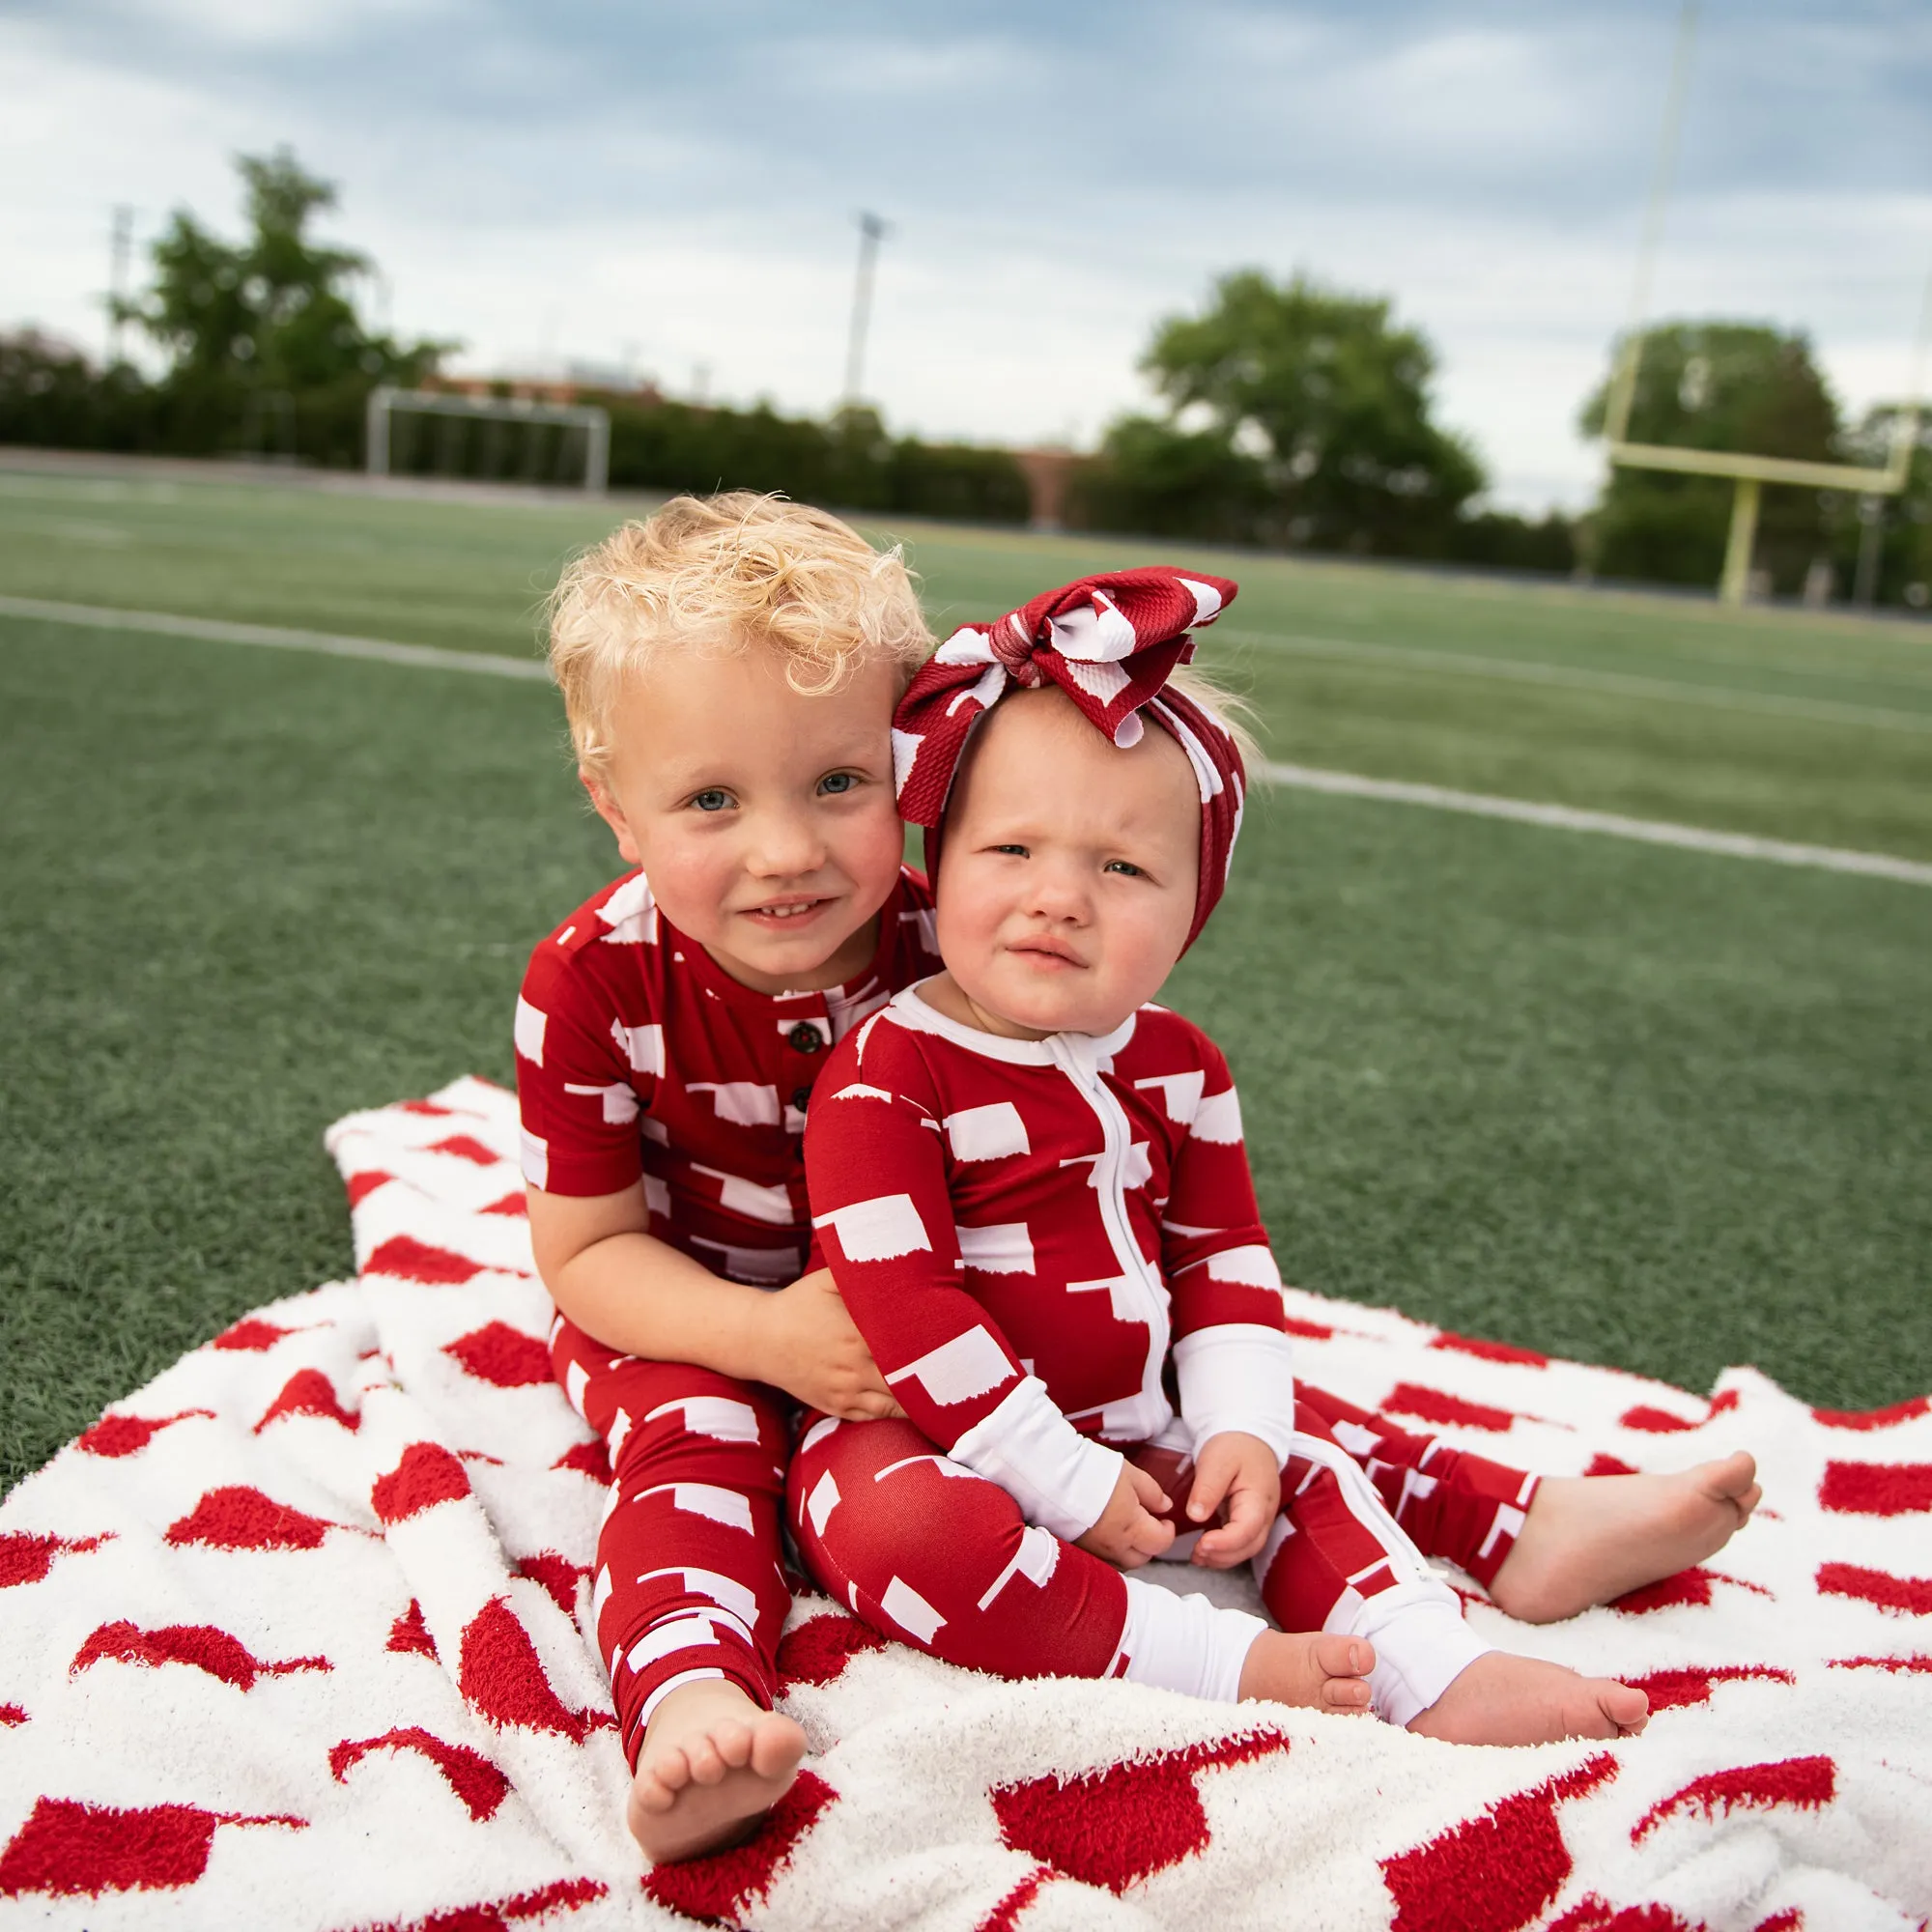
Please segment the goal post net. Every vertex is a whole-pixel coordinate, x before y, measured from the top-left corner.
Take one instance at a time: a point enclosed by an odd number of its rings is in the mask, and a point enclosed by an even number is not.
[[[597,497],[607,492],[611,421],[604,408],[436,389],[404,389],[382,384],[369,395],[366,421],[366,469],[370,476],[423,475],[543,485],[573,484]]]

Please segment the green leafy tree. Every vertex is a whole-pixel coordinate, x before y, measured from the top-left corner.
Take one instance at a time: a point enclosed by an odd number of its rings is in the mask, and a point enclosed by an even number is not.
[[[1924,611],[1932,607],[1932,422],[1920,415],[1904,491],[1896,496],[1839,499],[1833,556],[1840,589],[1855,589],[1867,515],[1875,521],[1877,552],[1873,591],[1876,602]],[[1904,410],[1900,404],[1874,406],[1844,440],[1847,460],[1880,469],[1888,463]]]
[[[1671,322],[1645,330],[1627,433],[1629,441],[1830,462],[1841,460],[1839,411],[1804,335],[1752,323]],[[1603,575],[1687,583],[1714,583],[1721,567],[1735,487],[1729,481],[1618,467],[1612,470],[1591,524],[1592,565]],[[1756,560],[1780,590],[1796,590],[1812,559],[1831,550],[1833,508],[1816,491],[1768,487],[1761,507]],[[1622,348],[1613,353],[1611,371],[1584,406],[1578,425],[1587,437],[1603,436],[1608,400]]]
[[[1202,483],[1220,477],[1227,520],[1240,521],[1245,504],[1259,497],[1253,533],[1264,539],[1332,550],[1423,555],[1443,554],[1460,510],[1485,485],[1482,468],[1467,442],[1430,419],[1435,353],[1419,331],[1394,325],[1388,300],[1332,292],[1298,274],[1283,285],[1251,269],[1223,276],[1204,313],[1161,323],[1141,366],[1170,409],[1165,425],[1132,418],[1114,426],[1108,451],[1126,488],[1170,504],[1170,515],[1200,517],[1184,501]]]
[[[170,360],[164,383],[176,439],[213,448],[241,442],[324,461],[352,461],[359,448],[361,405],[375,383],[417,383],[451,345],[425,340],[405,343],[366,327],[354,300],[353,283],[371,270],[366,255],[319,243],[309,233],[317,214],[335,206],[335,187],[306,173],[286,147],[268,156],[239,156],[249,234],[240,243],[223,241],[186,210],[178,210],[153,250],[155,276],[149,292],[122,312],[148,332]]]

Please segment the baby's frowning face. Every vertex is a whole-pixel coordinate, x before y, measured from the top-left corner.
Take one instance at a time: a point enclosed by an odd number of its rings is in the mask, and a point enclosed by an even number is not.
[[[980,725],[949,803],[937,888],[938,942],[947,971],[973,1022],[992,1032],[1025,1038],[1054,1032],[1109,1033],[1158,992],[1185,946],[1195,911],[1201,825],[1198,786],[1186,754],[1165,730],[1152,726],[1130,751],[1117,750],[1057,690],[1012,693]]]

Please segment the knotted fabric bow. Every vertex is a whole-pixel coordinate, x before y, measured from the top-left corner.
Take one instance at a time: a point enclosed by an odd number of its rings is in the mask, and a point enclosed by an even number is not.
[[[1162,566],[1088,577],[1036,598],[989,625],[962,627],[922,667],[897,708],[893,734],[895,785],[902,815],[924,829],[927,867],[937,878],[941,823],[957,766],[975,724],[1013,689],[1056,685],[1093,724],[1123,751],[1138,743],[1150,718],[1180,743],[1194,769],[1202,801],[1200,866],[1190,947],[1224,890],[1243,805],[1245,777],[1238,748],[1218,717],[1167,685],[1173,669],[1193,657],[1192,632],[1213,621],[1238,592],[1232,581]]]

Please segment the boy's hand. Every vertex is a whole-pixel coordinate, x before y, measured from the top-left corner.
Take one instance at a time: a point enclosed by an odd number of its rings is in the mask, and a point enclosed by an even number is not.
[[[762,1380],[779,1387],[810,1406],[841,1419],[856,1420],[903,1415],[842,1300],[830,1270],[820,1268],[769,1296],[760,1312],[764,1342]]]
[[[1198,1449],[1193,1485],[1186,1505],[1186,1515],[1193,1523],[1207,1523],[1226,1502],[1226,1522],[1202,1534],[1190,1560],[1198,1566],[1224,1569],[1252,1558],[1262,1548],[1280,1504],[1280,1469],[1272,1450],[1256,1436],[1232,1431],[1212,1435]]]
[[[1159,1516],[1172,1506],[1153,1477],[1124,1460],[1113,1494],[1099,1520],[1075,1542],[1080,1548],[1125,1571],[1137,1568],[1164,1552],[1174,1543],[1174,1526]]]

